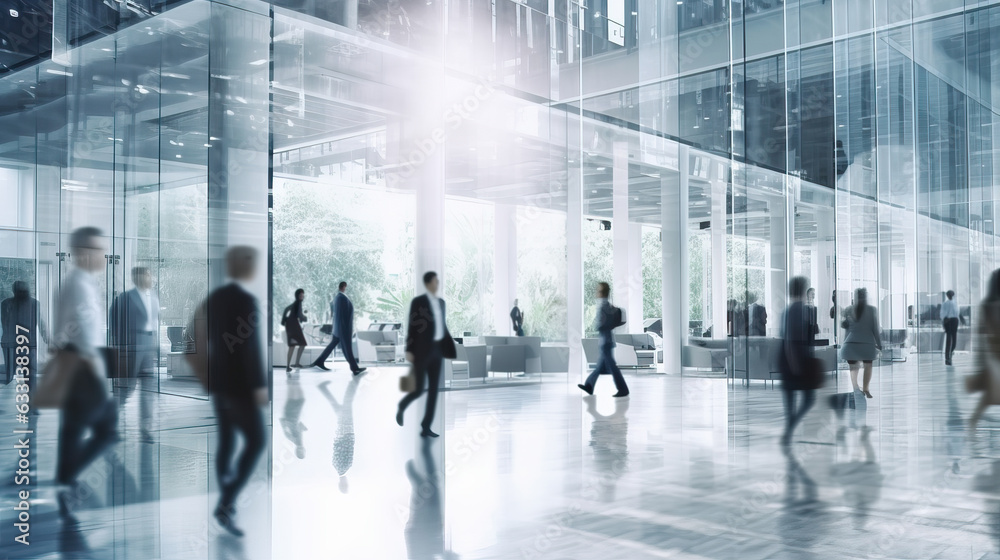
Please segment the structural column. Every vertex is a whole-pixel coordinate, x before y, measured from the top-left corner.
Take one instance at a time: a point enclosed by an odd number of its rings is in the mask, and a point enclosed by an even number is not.
[[[569,371],[568,376],[571,381],[580,376],[586,364],[584,359],[581,341],[584,333],[583,316],[584,301],[583,270],[583,192],[582,169],[577,165],[571,164],[568,169],[566,231],[567,259],[567,337],[569,352]]]
[[[687,338],[688,297],[689,289],[687,279],[687,206],[689,179],[688,147],[681,145],[679,149],[679,172],[676,178],[668,176],[661,181],[662,289],[663,366],[666,373],[681,373],[682,364],[681,360],[682,350]]]
[[[494,253],[494,304],[496,335],[514,335],[509,314],[514,299],[518,298],[517,285],[517,249],[516,206],[508,204],[496,204],[495,210],[494,224],[495,228],[494,237],[495,248]]]
[[[712,311],[711,320],[713,339],[725,339],[728,334],[728,288],[727,283],[728,273],[727,252],[726,191],[726,178],[715,176],[712,183],[710,224],[711,234],[711,305]],[[718,170],[721,166],[713,162],[713,169]]]
[[[641,332],[642,318],[641,225],[629,223],[628,142],[614,142],[613,150],[612,199],[613,203],[612,224],[613,254],[613,279],[608,280],[612,285],[612,298],[616,306],[625,309],[627,323],[624,328],[627,332]]]

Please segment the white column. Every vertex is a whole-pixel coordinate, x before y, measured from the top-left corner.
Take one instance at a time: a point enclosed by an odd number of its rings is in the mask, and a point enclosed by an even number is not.
[[[715,177],[712,184],[710,221],[711,235],[711,275],[712,329],[713,339],[726,339],[728,332],[728,288],[727,281],[728,275],[727,264],[727,223],[726,219],[727,195],[727,185],[724,177]],[[717,170],[720,166],[716,163],[712,163]]]
[[[509,314],[514,300],[518,297],[517,288],[517,269],[516,206],[507,204],[496,204],[494,222],[495,227],[494,238],[495,247],[494,252],[494,293],[495,303],[494,308],[495,316],[496,334],[510,336],[514,335]]]
[[[628,333],[643,333],[643,295],[642,242],[642,225],[638,223],[630,223],[628,227],[628,267],[629,287],[627,305],[627,323],[626,327]]]
[[[689,289],[686,282],[687,274],[685,259],[687,251],[687,223],[688,147],[679,145],[679,172],[677,176],[667,176],[661,182],[662,264],[662,312],[664,368],[665,373],[681,373],[681,353],[687,337],[687,301]]]
[[[448,287],[444,272],[444,220],[445,216],[444,205],[445,200],[444,181],[444,149],[438,149],[427,156],[427,160],[418,168],[414,176],[416,183],[415,252],[415,278],[417,294],[424,293],[423,276],[426,271],[436,271],[441,282],[441,290],[439,294],[444,298]]]
[[[632,332],[633,312],[631,305],[631,293],[637,288],[641,290],[641,267],[637,272],[632,266],[630,246],[631,242],[631,234],[629,221],[628,170],[628,142],[614,142],[613,149],[612,200],[613,204],[612,223],[613,253],[613,278],[606,280],[612,283],[612,302],[626,311],[626,318],[628,322],[623,331]]]
[[[787,205],[787,196],[780,199],[768,202],[770,227],[770,251],[765,254],[768,259],[768,272],[766,276],[765,294],[761,294],[758,304],[765,305],[767,313],[766,334],[770,336],[772,332],[776,333],[782,312],[787,304],[785,297],[789,262],[789,246],[788,231],[786,227]]]
[[[568,376],[571,381],[579,377],[586,366],[582,349],[584,301],[583,270],[583,193],[582,169],[571,164],[568,170],[566,231],[567,259],[567,338],[569,350],[569,371]]]

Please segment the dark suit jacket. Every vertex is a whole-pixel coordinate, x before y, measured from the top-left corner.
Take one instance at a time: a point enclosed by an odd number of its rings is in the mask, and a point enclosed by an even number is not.
[[[410,309],[405,350],[414,354],[417,361],[430,352],[434,343],[435,322],[433,313],[431,309],[429,297],[425,294],[412,299]],[[454,359],[456,354],[454,342],[447,327],[445,301],[439,298],[441,306],[441,313],[444,324],[444,338],[442,342],[442,353],[445,358]]]
[[[521,329],[523,325],[523,315],[519,308],[515,306],[511,309],[510,315],[514,329]]]
[[[330,303],[333,325],[333,336],[342,339],[350,340],[353,335],[353,325],[354,321],[353,314],[353,305],[349,298],[342,292],[338,292]]]
[[[613,334],[614,327],[611,323],[611,304],[606,299],[597,310],[597,315],[595,320],[600,339],[602,345],[608,345],[612,347],[616,345]]]
[[[111,338],[111,345],[116,347],[125,346],[133,346],[137,344],[137,333],[146,331],[147,315],[145,307],[138,289],[134,288],[120,294],[113,300],[109,314],[109,330]],[[159,302],[156,293],[151,291],[151,303],[152,319],[150,323],[155,334],[158,327],[158,320]]]
[[[766,336],[766,331],[767,315],[766,308],[762,305],[756,303],[751,305],[750,310],[751,315],[750,322],[750,335],[761,336]]]
[[[268,386],[259,329],[265,328],[266,323],[258,307],[256,298],[236,283],[231,283],[216,290],[209,295],[207,305],[209,388],[213,394],[252,399],[254,390]]]
[[[39,335],[46,337],[44,326],[40,321],[40,309],[39,302],[33,298],[21,300],[12,297],[3,300],[0,304],[0,323],[3,329],[2,342],[3,346],[15,346],[17,333],[15,328],[19,325],[30,330],[28,347],[37,347]]]
[[[802,373],[799,369],[804,366],[805,360],[813,356],[814,324],[813,314],[816,307],[806,306],[803,302],[797,301],[792,303],[785,311],[781,327],[781,336],[783,341],[778,359],[779,371],[785,380]]]

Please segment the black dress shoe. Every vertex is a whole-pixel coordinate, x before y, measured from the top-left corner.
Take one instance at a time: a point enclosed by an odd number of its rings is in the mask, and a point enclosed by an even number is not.
[[[367,368],[365,367],[361,367],[356,370],[352,371],[355,376],[360,374],[367,370]]]
[[[577,384],[578,387],[589,395],[593,395],[593,388],[588,386],[584,384]]]
[[[221,506],[218,506],[213,514],[221,527],[231,534],[237,537],[241,537],[244,535],[243,531],[236,526],[230,514]]]
[[[400,426],[404,426],[404,421],[403,410],[399,409],[398,408],[397,413],[395,419],[396,419],[396,423]]]
[[[311,367],[315,367],[325,371],[331,371],[329,367],[328,369],[323,363],[315,363],[311,365],[313,366]]]
[[[425,428],[421,431],[420,436],[424,438],[435,438],[439,437],[439,435],[430,430]]]
[[[617,398],[624,397],[628,397],[630,393],[627,391],[621,392],[623,391],[620,391],[615,394],[612,396]]]

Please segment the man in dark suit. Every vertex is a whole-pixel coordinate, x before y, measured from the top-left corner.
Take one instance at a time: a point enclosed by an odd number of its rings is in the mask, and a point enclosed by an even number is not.
[[[159,300],[152,288],[152,274],[148,267],[133,267],[132,274],[134,288],[119,295],[113,300],[109,314],[109,329],[112,347],[117,351],[118,365],[127,381],[121,396],[123,401],[134,392],[140,376],[151,378],[154,374],[158,358]],[[152,420],[150,391],[155,391],[157,387],[147,387],[144,383],[140,398],[141,437],[143,441],[151,442],[150,424]]]
[[[756,293],[747,292],[749,323],[749,334],[752,336],[766,336],[767,313],[766,308],[758,303],[758,297]]]
[[[510,317],[512,321],[513,331],[516,336],[524,336],[523,325],[523,314],[518,306],[518,300],[515,298],[513,307],[510,313]]]
[[[421,437],[439,437],[430,428],[434,418],[443,358],[454,359],[456,355],[456,347],[446,325],[446,308],[444,300],[437,297],[439,282],[436,272],[428,272],[424,274],[423,280],[427,293],[413,299],[410,308],[405,350],[407,359],[413,366],[413,370],[416,376],[416,390],[406,395],[399,403],[396,418],[398,425],[403,426],[405,409],[423,393],[426,379],[428,393],[425,413],[422,423]]]
[[[37,368],[37,350],[39,335],[43,340],[47,340],[45,325],[41,318],[39,301],[30,296],[30,288],[28,282],[22,280],[18,280],[13,283],[13,297],[5,299],[0,303],[0,322],[3,332],[0,344],[3,350],[6,370],[6,383],[10,382],[15,376],[16,365],[15,361],[16,357],[18,326],[27,329],[28,337],[28,387],[35,387],[35,376]]]
[[[354,375],[358,375],[368,368],[359,367],[354,355],[352,344],[354,319],[353,314],[353,305],[345,293],[347,286],[347,282],[340,282],[338,292],[330,304],[333,323],[333,328],[331,341],[311,366],[330,371],[325,365],[326,359],[330,356],[336,346],[340,344],[343,353]]]
[[[258,460],[265,447],[265,428],[260,406],[268,402],[268,384],[260,332],[266,323],[255,298],[247,287],[256,272],[257,251],[253,247],[237,246],[229,249],[226,255],[228,274],[233,281],[211,293],[206,302],[209,390],[218,419],[219,435],[216,464],[221,494],[214,516],[222,527],[237,537],[243,534],[234,521],[237,496],[249,479]],[[238,433],[244,440],[241,452],[234,464],[235,441]]]
[[[610,373],[613,378],[617,391],[614,397],[625,397],[629,395],[629,390],[622,374],[616,363],[614,356],[614,348],[616,344],[614,338],[613,331],[618,325],[613,324],[612,315],[612,308],[608,300],[610,288],[606,282],[600,282],[597,289],[598,307],[596,321],[596,326],[599,333],[600,345],[600,353],[597,365],[584,384],[578,384],[578,387],[589,395],[593,394],[594,387],[599,375],[603,373]]]

